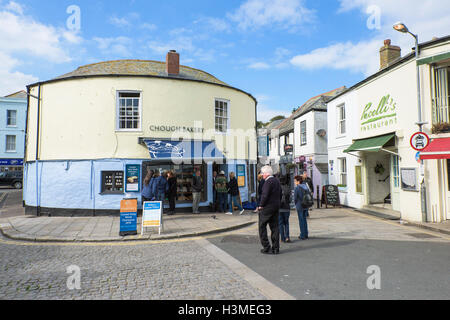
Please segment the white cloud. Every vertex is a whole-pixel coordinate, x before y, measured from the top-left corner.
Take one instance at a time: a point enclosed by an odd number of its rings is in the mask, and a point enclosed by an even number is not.
[[[270,69],[270,65],[266,63],[262,62],[256,62],[249,65],[248,68],[258,70],[265,70]]]
[[[269,121],[273,118],[280,115],[287,117],[288,117],[292,114],[290,112],[274,108],[267,105],[267,103],[271,101],[272,99],[273,98],[265,94],[256,94],[255,97],[258,102],[257,111],[257,120],[265,123]]]
[[[211,31],[218,32],[227,32],[227,33],[231,31],[231,27],[229,23],[224,19],[211,17],[204,17],[194,21],[194,24],[198,24],[204,26],[210,33]]]
[[[94,37],[93,40],[97,42],[99,49],[105,54],[110,54],[117,55],[121,57],[127,57],[131,56],[130,48],[133,42],[131,38],[121,36],[114,38],[108,38]]]
[[[156,28],[158,27],[154,24],[146,23],[142,23],[140,26],[141,29],[145,29],[151,31],[158,29]]]
[[[301,0],[248,0],[243,4],[233,13],[226,14],[228,18],[238,24],[238,26],[241,30],[258,29],[262,27],[275,26],[282,29],[287,29],[291,31],[295,31],[304,24],[314,21],[315,17],[314,11],[309,9],[304,6],[305,1]]]
[[[72,61],[69,50],[75,45],[80,44],[83,40],[79,35],[62,28],[57,28],[53,26],[44,24],[25,14],[25,7],[18,3],[10,0],[7,4],[0,3],[0,44],[0,59],[1,63],[0,72],[0,95],[8,94],[12,91],[24,90],[26,85],[38,81],[37,77],[33,75],[24,73],[16,70],[22,66],[24,61],[28,63],[42,63],[43,60],[47,63],[66,63]]]
[[[409,35],[400,33],[392,29],[393,24],[398,21],[403,21],[412,32],[419,35],[420,42],[430,41],[434,36],[440,37],[449,35],[450,27],[450,7],[446,1],[434,0],[400,0],[396,1],[386,0],[340,0],[340,7],[338,11],[341,15],[350,14],[352,10],[358,10],[368,19],[367,9],[371,6],[378,6],[381,24],[378,30],[373,30],[373,35],[368,39],[360,41],[335,43],[312,51],[308,53],[295,56],[290,61],[292,65],[305,69],[318,69],[325,68],[360,72],[367,76],[379,70],[379,50],[383,45],[383,40],[391,39],[393,44],[401,47],[403,56],[410,52],[415,40]]]

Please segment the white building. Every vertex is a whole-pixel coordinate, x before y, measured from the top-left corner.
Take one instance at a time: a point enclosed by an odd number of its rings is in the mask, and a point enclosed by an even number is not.
[[[379,72],[360,82],[328,102],[328,117],[329,183],[339,186],[341,203],[350,207],[379,211],[387,210],[405,220],[439,222],[450,220],[450,163],[449,86],[448,78],[450,62],[450,36],[421,44],[419,59],[415,59],[414,51],[401,59],[399,47],[390,46],[390,41],[385,41],[385,45],[380,51],[382,64]],[[431,137],[431,145],[420,154],[410,146],[412,135],[419,130],[418,119],[417,65],[420,71],[420,87],[422,111],[421,116],[426,123],[422,130]],[[420,164],[420,157],[428,159]]]

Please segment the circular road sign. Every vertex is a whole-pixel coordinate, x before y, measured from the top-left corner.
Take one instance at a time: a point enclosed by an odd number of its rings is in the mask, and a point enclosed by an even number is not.
[[[411,145],[412,148],[417,151],[422,151],[429,145],[430,141],[430,139],[426,133],[420,132],[418,132],[413,135],[412,136],[410,141]]]

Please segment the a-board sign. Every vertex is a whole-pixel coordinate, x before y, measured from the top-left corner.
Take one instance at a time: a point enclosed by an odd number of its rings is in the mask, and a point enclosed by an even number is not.
[[[143,207],[142,225],[141,232],[142,236],[144,232],[144,228],[153,227],[160,229],[159,230],[159,234],[161,234],[162,224],[162,210],[163,212],[162,202],[158,201],[152,201],[148,202],[144,202]]]
[[[121,201],[120,210],[120,229],[119,236],[136,235],[137,233],[137,215],[138,199],[125,199]]]
[[[339,190],[338,186],[332,185],[328,185],[323,187],[322,194],[322,204],[325,204],[327,208],[328,206],[329,205],[336,206],[340,206]]]

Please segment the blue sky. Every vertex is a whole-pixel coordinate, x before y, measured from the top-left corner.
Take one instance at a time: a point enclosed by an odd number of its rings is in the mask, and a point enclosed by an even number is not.
[[[301,105],[312,96],[346,85],[351,86],[379,69],[378,51],[385,39],[392,39],[393,44],[401,46],[403,55],[413,47],[413,38],[396,32],[391,28],[394,22],[402,20],[424,41],[450,34],[450,2],[438,0],[246,0],[211,1],[201,0],[146,1],[142,0],[120,1],[91,1],[0,0],[0,96],[23,89],[25,85],[40,80],[47,80],[71,71],[82,65],[113,59],[146,59],[164,61],[167,50],[174,49],[180,52],[182,64],[207,71],[227,83],[251,93],[259,100],[259,119],[265,121],[278,114],[288,115],[293,108]],[[80,30],[72,28],[67,22],[74,12],[66,13],[72,4],[80,8]]]

